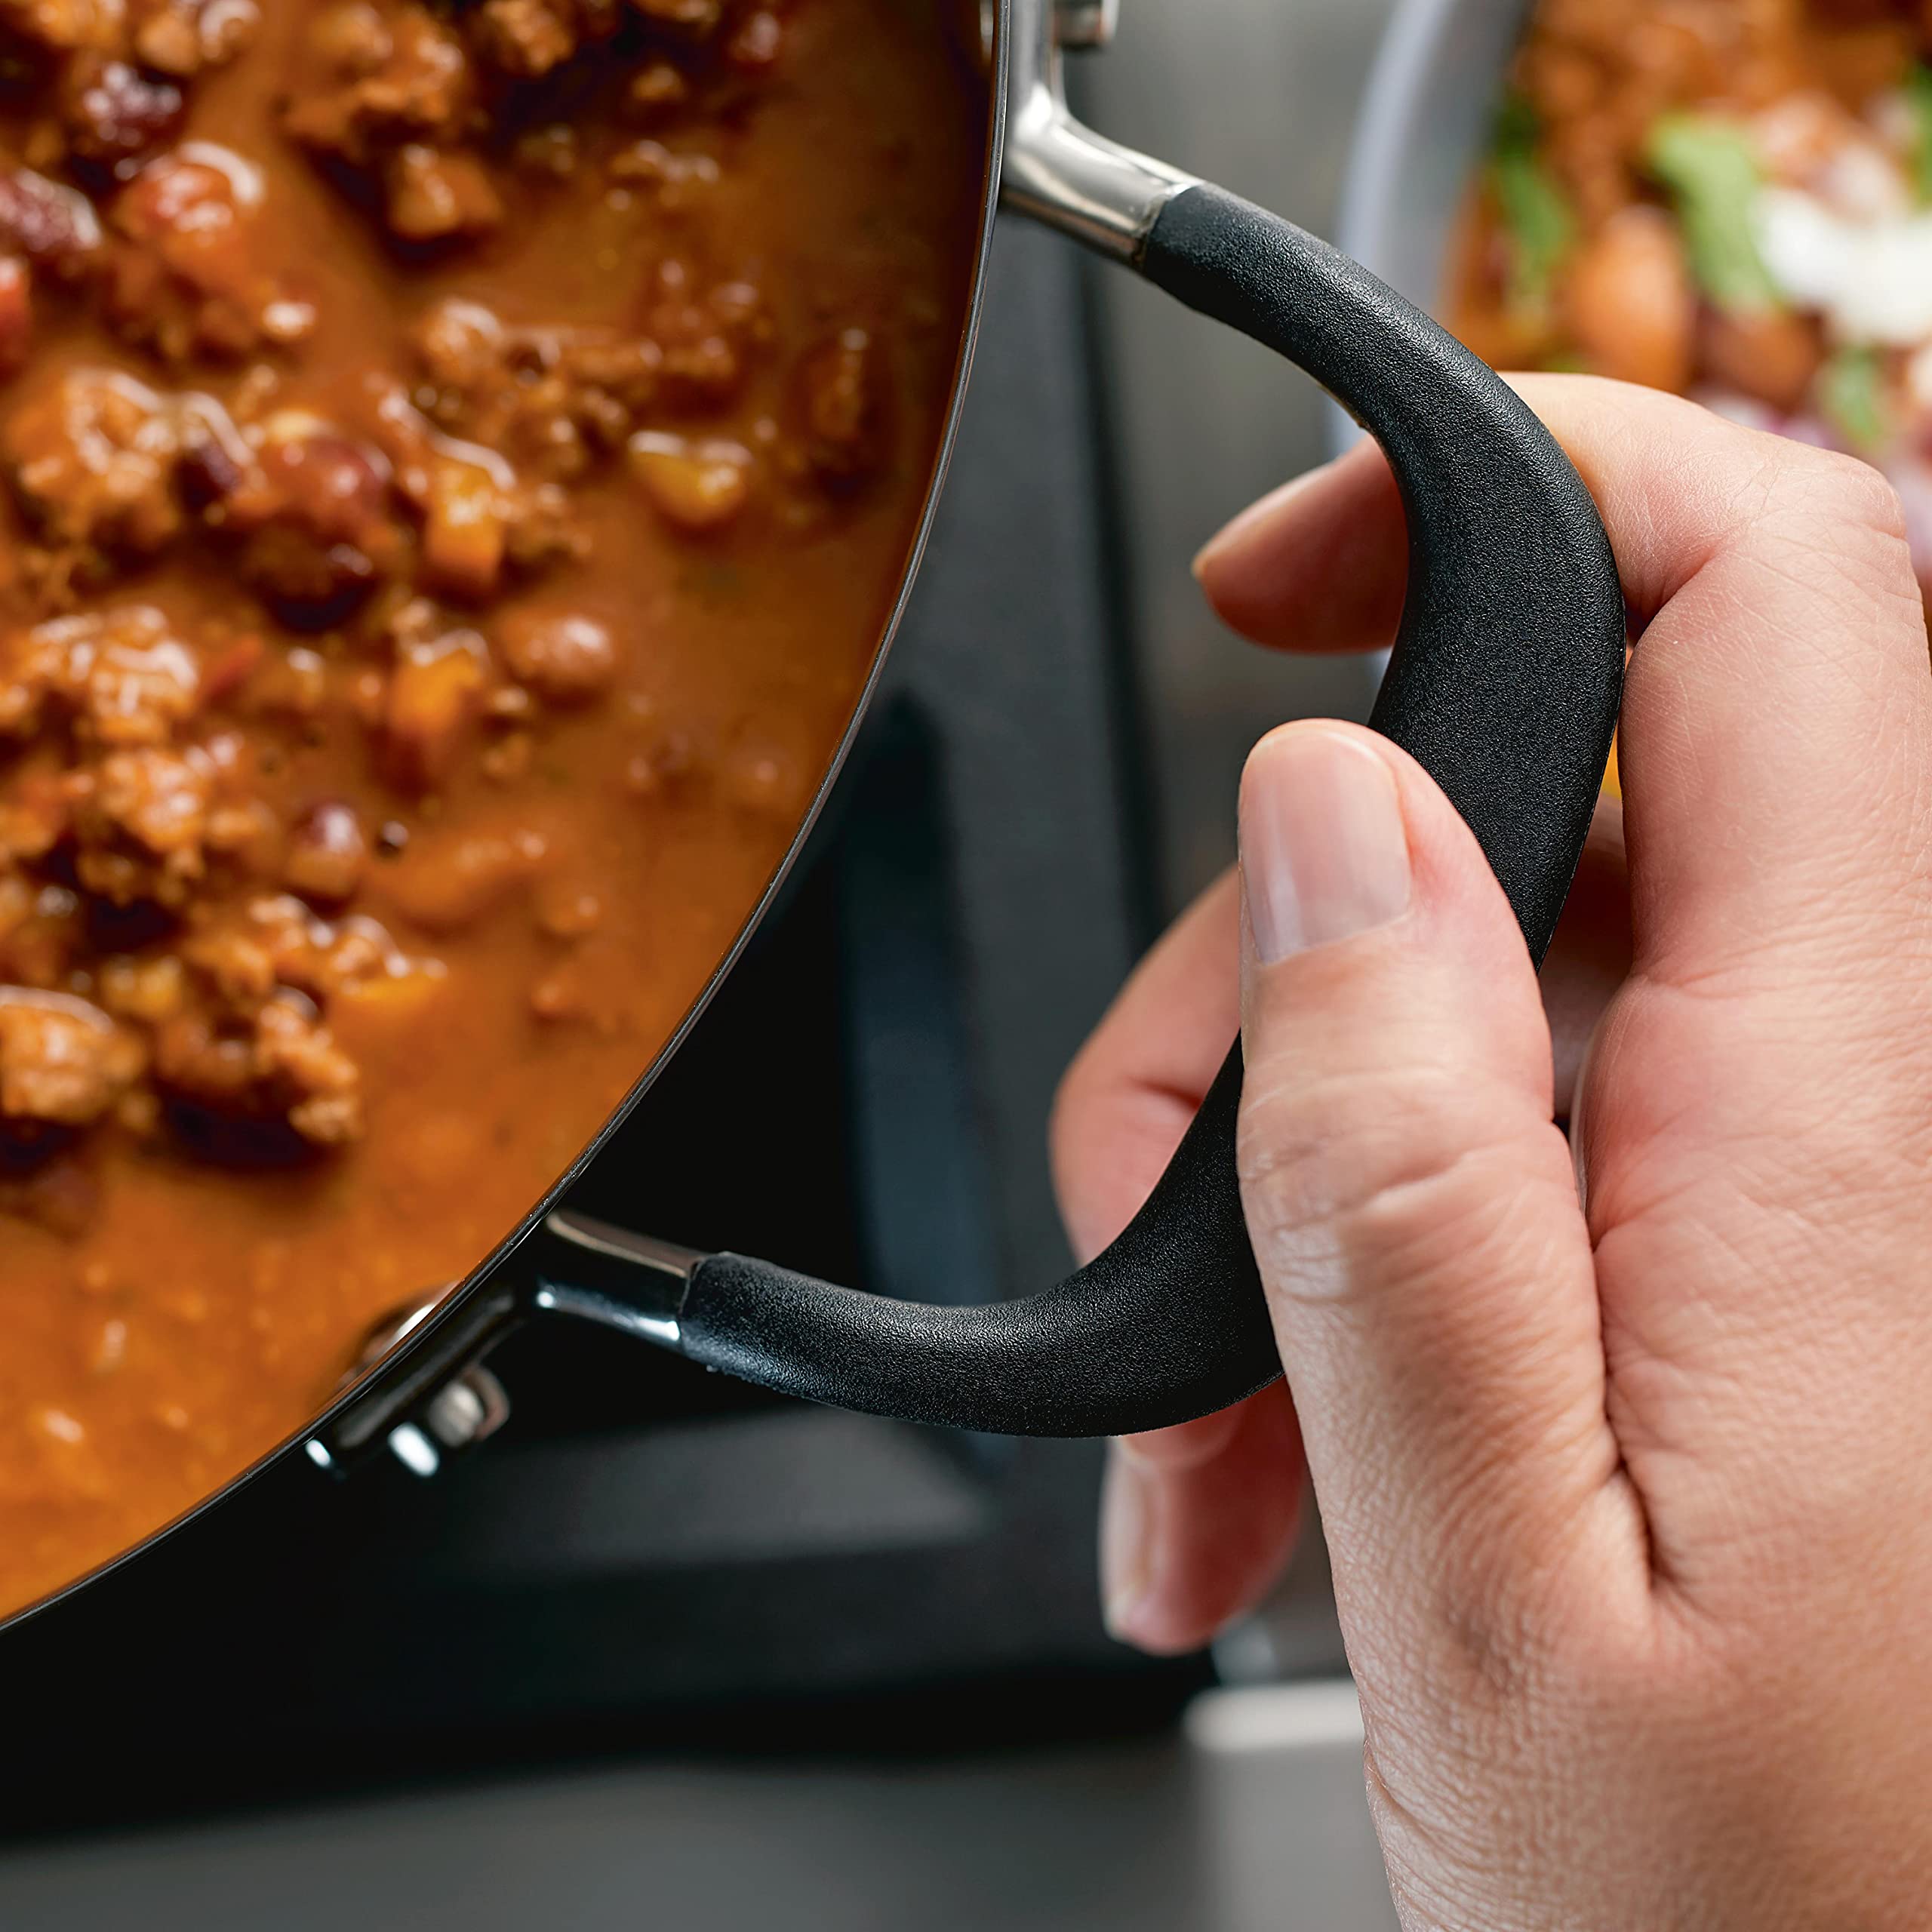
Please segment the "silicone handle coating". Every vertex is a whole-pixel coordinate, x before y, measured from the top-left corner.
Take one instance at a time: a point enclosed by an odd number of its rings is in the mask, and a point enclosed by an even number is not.
[[[1167,204],[1141,263],[1146,276],[1185,302],[1280,352],[1328,387],[1381,441],[1400,482],[1411,536],[1408,596],[1394,659],[1371,721],[1429,770],[1478,835],[1539,961],[1550,939],[1580,855],[1615,727],[1623,678],[1626,612],[1601,522],[1575,472],[1544,428],[1486,366],[1363,269],[1300,229],[1216,189],[1195,186]],[[1236,1048],[1159,1186],[1134,1223],[1106,1254],[1044,1295],[980,1309],[926,1306],[854,1293],[735,1255],[713,1256],[696,1266],[677,1311],[678,1346],[709,1365],[801,1397],[922,1422],[1006,1432],[1069,1435],[1135,1432],[1193,1417],[1239,1399],[1280,1372],[1241,1213],[1234,1157],[1241,1069]]]
[[[1143,272],[1181,300],[1278,350],[1326,386],[1381,443],[1399,481],[1409,528],[1411,575],[1399,639],[1371,721],[1429,769],[1477,835],[1515,909],[1532,955],[1540,962],[1568,892],[1603,777],[1623,690],[1625,605],[1608,541],[1587,491],[1549,433],[1506,385],[1443,330],[1361,266],[1298,228],[1219,189],[1203,186],[1183,192],[1165,208],[1150,238]]]

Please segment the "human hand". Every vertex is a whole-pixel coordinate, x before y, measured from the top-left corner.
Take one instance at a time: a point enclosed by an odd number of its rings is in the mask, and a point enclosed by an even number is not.
[[[1137,1204],[1217,1065],[1240,1000],[1247,1060],[1241,1183],[1287,1380],[1229,1413],[1131,1444],[1110,1477],[1105,1556],[1115,1629],[1155,1649],[1196,1643],[1264,1592],[1288,1549],[1305,1439],[1367,1729],[1370,1791],[1399,1909],[1414,1927],[1918,1927],[1932,1897],[1932,1737],[1918,1718],[1932,1688],[1932,1306],[1918,1286],[1932,1216],[1932,688],[1923,618],[1890,492],[1871,470],[1740,429],[1673,399],[1571,377],[1523,382],[1604,511],[1638,626],[1622,728],[1628,897],[1608,821],[1543,988],[1475,840],[1414,761],[1368,732],[1327,723],[1284,727],[1251,759],[1241,808],[1248,937],[1225,882],[1168,936],[1069,1075],[1055,1122],[1056,1168],[1077,1244],[1095,1247]],[[1401,521],[1385,466],[1364,450],[1248,514],[1203,557],[1203,583],[1224,615],[1263,641],[1358,648],[1387,639],[1400,605]],[[1614,942],[1626,906],[1629,971],[1580,975],[1579,913]]]

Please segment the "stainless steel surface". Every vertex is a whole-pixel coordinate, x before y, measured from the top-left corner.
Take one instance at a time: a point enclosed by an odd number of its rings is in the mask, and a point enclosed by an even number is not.
[[[510,1407],[506,1392],[494,1375],[478,1364],[448,1384],[432,1400],[425,1414],[423,1426],[433,1438],[447,1449],[456,1450],[477,1446],[497,1433],[509,1418]]]
[[[340,1387],[346,1389],[435,1314],[448,1291],[448,1286],[407,1308],[396,1311],[374,1325],[368,1334],[354,1363],[342,1377]]]
[[[1054,0],[1057,16],[1056,35],[1059,45],[1066,49],[1084,51],[1103,48],[1110,45],[1118,29],[1118,0]]]
[[[1013,0],[1009,21],[1008,121],[1001,186],[1003,203],[1080,241],[1103,255],[1129,263],[1137,260],[1161,206],[1195,177],[1095,134],[1072,115],[1064,93],[1062,46],[1100,44],[1109,29],[1106,5],[1052,5],[1050,0]]]
[[[1209,1923],[1217,1932],[1396,1932],[1396,1921],[1367,1806],[1363,1774],[1364,1728],[1353,1687],[1343,1680],[1212,1694],[1198,1700],[1188,1715],[1186,1732],[1195,1767],[1202,1837],[1199,1855],[1208,1878]]]
[[[432,1478],[441,1471],[441,1455],[425,1432],[415,1423],[405,1423],[392,1429],[387,1438],[388,1446],[398,1462],[405,1470],[425,1481]]]
[[[546,1232],[586,1257],[617,1264],[626,1278],[622,1303],[575,1287],[542,1281],[534,1298],[540,1309],[583,1315],[674,1350],[681,1344],[679,1315],[691,1275],[706,1257],[695,1251],[560,1211],[546,1220]]]
[[[496,1434],[509,1417],[510,1403],[501,1383],[478,1363],[459,1371],[426,1404],[419,1421],[403,1423],[390,1431],[387,1440],[392,1452],[410,1472],[426,1478],[436,1475],[441,1465],[441,1451],[475,1447]],[[342,1387],[350,1387],[433,1315],[443,1297],[430,1297],[376,1325],[367,1339],[355,1363],[343,1378]],[[309,1460],[325,1472],[336,1470],[336,1459],[328,1442],[316,1436],[303,1445]]]
[[[0,1855],[0,1926],[20,1932],[337,1932],[345,1924],[398,1932],[1209,1932],[1201,1915],[1185,1752],[1174,1743],[946,1763],[630,1767],[430,1794],[410,1794],[146,1835],[94,1838]]]
[[[567,1284],[540,1284],[532,1298],[534,1307],[541,1312],[565,1315],[595,1323],[674,1351],[682,1346],[681,1324],[675,1318],[641,1312],[611,1297]]]
[[[1245,752],[1272,724],[1299,715],[1365,715],[1373,688],[1363,660],[1297,660],[1236,641],[1208,611],[1188,571],[1192,555],[1217,528],[1247,503],[1325,457],[1324,398],[1312,382],[1254,345],[1209,325],[1133,278],[1100,273],[1094,285],[1111,363],[1115,448],[1121,469],[1123,587],[1143,664],[1146,728],[1165,903],[1175,911],[1232,859],[1234,789]],[[1073,73],[1075,105],[1115,137],[1155,153],[1324,234],[1332,234],[1357,103],[1392,0],[1193,0],[1183,7],[1129,0],[1113,47]]]
[[[1345,1683],[1211,1694],[1194,1708],[1184,1739],[953,1762],[626,1767],[427,1794],[405,1794],[151,1834],[115,1835],[0,1853],[0,1922],[11,1932],[327,1932],[358,1921],[391,1932],[628,1932],[641,1925],[711,1932],[1390,1932],[1395,1924],[1363,1796],[1359,1715]]]
[[[640,1235],[586,1217],[561,1211],[549,1217],[545,1226],[550,1234],[585,1253],[605,1256],[660,1279],[668,1312],[674,1312],[696,1268],[707,1257],[700,1251],[652,1237]]]

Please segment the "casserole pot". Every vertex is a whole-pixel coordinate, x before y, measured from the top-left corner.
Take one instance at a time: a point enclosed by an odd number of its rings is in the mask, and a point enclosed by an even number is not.
[[[1528,0],[1402,0],[1383,38],[1366,91],[1349,166],[1338,224],[1339,245],[1409,300],[1433,309],[1444,293],[1447,245],[1493,125],[1505,70],[1524,31]],[[1337,445],[1353,440],[1352,426],[1337,425]]]
[[[1083,129],[1067,111],[1059,66],[1064,48],[1101,42],[1112,26],[1112,0],[985,0],[980,10],[993,76],[990,168],[979,232],[980,266],[945,443],[956,423],[996,205],[1038,219],[1308,369],[1384,444],[1401,481],[1411,529],[1411,586],[1401,637],[1372,721],[1430,769],[1477,833],[1537,958],[1548,943],[1582,846],[1616,718],[1623,664],[1624,607],[1606,538],[1586,491],[1549,435],[1484,365],[1359,266],[1296,226]],[[281,1451],[340,1470],[386,1445],[426,1472],[443,1447],[481,1438],[500,1412],[481,1361],[512,1326],[535,1318],[585,1319],[790,1395],[929,1423],[1016,1433],[1073,1435],[1139,1431],[1225,1407],[1280,1373],[1242,1220],[1233,1156],[1241,1069],[1237,1048],[1144,1212],[1106,1255],[1037,1297],[983,1308],[934,1307],[872,1297],[732,1254],[700,1254],[553,1211],[581,1161],[466,1283],[382,1338],[331,1411]],[[897,603],[902,610],[940,484],[935,475]],[[795,854],[837,771],[837,758],[791,850]],[[632,1105],[679,1041],[673,1040],[616,1117]]]

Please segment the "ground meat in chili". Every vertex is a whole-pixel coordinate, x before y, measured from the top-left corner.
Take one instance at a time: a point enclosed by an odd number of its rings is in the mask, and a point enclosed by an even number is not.
[[[572,1158],[678,1024],[759,898],[849,718],[921,507],[955,368],[986,134],[985,92],[934,9],[851,0],[0,0],[0,1232],[10,1328],[0,1358],[0,1614],[154,1528],[300,1423],[377,1322],[465,1275]],[[82,1331],[105,1315],[119,1325],[105,1355]]]

